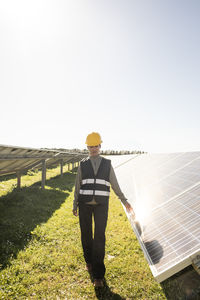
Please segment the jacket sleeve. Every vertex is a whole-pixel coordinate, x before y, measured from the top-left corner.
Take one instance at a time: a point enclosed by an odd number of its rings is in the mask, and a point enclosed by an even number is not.
[[[116,175],[112,166],[111,164],[110,175],[110,182],[111,186],[115,193],[124,205],[125,205],[125,204],[127,201],[126,197],[125,197],[120,188],[119,184],[117,180]]]
[[[73,210],[77,210],[78,204],[78,199],[81,183],[82,179],[81,168],[79,165],[77,172],[75,183],[74,199],[73,204]]]

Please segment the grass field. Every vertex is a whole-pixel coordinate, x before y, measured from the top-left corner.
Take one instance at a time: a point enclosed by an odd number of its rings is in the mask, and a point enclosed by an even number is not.
[[[155,281],[122,207],[120,202],[112,192],[110,200],[109,218],[106,234],[106,254],[105,259],[106,269],[105,286],[101,291],[94,288],[89,275],[86,271],[80,241],[80,235],[78,219],[72,215],[73,192],[76,170],[68,171],[64,168],[64,177],[59,176],[59,168],[47,170],[47,178],[45,190],[40,190],[40,182],[41,176],[40,172],[30,172],[22,177],[22,190],[16,190],[16,179],[11,176],[4,177],[0,184],[0,299],[167,299],[162,286]]]

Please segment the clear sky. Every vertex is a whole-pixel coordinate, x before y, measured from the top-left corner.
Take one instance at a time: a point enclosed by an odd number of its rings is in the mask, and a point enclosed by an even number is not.
[[[139,150],[154,152],[200,151],[200,0],[194,0],[72,0],[36,0],[12,1],[0,1],[0,144],[30,147],[85,148],[85,139],[88,133],[95,131],[100,133],[103,141],[102,148],[120,150]]]

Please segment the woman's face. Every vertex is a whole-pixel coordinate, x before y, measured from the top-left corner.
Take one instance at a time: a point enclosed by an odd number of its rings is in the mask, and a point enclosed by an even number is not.
[[[98,145],[96,146],[89,146],[87,147],[89,151],[89,155],[91,156],[95,156],[99,155],[100,150],[101,146],[102,145]]]

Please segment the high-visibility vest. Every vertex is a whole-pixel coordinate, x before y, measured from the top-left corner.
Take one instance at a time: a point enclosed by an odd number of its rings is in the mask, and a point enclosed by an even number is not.
[[[103,158],[102,159],[97,173],[95,176],[94,171],[92,165],[91,160],[89,159],[82,161],[80,165],[81,169],[82,179],[81,185],[79,193],[78,202],[89,202],[93,200],[94,198],[97,203],[105,204],[104,203],[108,202],[110,193],[110,184],[109,179],[110,175],[111,161],[107,159]]]

